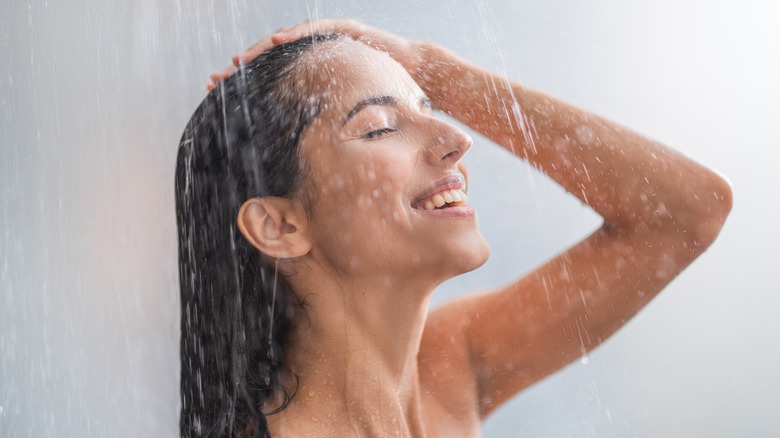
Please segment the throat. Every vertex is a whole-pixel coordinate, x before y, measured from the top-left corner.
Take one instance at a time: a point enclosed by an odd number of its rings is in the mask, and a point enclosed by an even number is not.
[[[341,278],[330,270],[318,271],[310,264],[290,280],[297,295],[306,297],[306,307],[296,313],[288,340],[284,348],[284,367],[297,376],[297,393],[284,414],[299,416],[301,421],[309,421],[317,414],[319,423],[347,419],[347,424],[373,431],[366,436],[421,436],[420,391],[417,357],[427,316],[429,301],[435,285],[424,287],[404,277],[392,282],[384,281],[384,277],[375,275],[364,278]],[[296,385],[295,377],[289,377],[288,386],[292,393]],[[345,435],[330,434],[334,436],[353,436],[354,431]],[[324,436],[320,432],[308,436]]]
[[[400,368],[395,364],[375,360],[383,353],[377,349],[362,349],[349,347],[341,350],[326,348],[321,349],[315,354],[308,355],[307,365],[301,366],[300,361],[296,361],[295,371],[297,375],[298,390],[288,409],[297,424],[307,424],[317,430],[308,430],[304,436],[314,436],[419,437],[424,435],[421,395],[416,357]]]

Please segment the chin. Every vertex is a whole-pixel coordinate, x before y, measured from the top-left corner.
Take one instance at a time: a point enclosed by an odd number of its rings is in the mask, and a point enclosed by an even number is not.
[[[445,281],[450,278],[472,271],[480,267],[488,260],[490,251],[487,241],[478,231],[475,235],[453,241],[454,240],[448,240],[444,248],[441,248],[434,262],[437,268],[433,270],[442,272]]]
[[[470,272],[484,265],[488,259],[490,254],[490,249],[486,240],[480,235],[478,240],[470,250],[463,257],[464,264],[462,273]]]

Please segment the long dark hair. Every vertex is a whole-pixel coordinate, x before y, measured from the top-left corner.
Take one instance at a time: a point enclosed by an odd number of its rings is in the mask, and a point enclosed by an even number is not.
[[[181,403],[180,429],[182,437],[201,437],[270,436],[262,405],[281,395],[281,403],[273,412],[286,408],[296,388],[285,388],[280,381],[284,344],[298,300],[269,262],[242,237],[236,225],[238,211],[243,202],[253,197],[288,196],[300,188],[305,167],[299,156],[298,145],[301,135],[320,110],[318,103],[306,98],[299,71],[296,62],[318,42],[337,38],[333,35],[317,35],[275,47],[264,53],[224,81],[207,96],[193,115],[182,136],[178,153],[175,182],[179,246],[179,268],[181,295]]]

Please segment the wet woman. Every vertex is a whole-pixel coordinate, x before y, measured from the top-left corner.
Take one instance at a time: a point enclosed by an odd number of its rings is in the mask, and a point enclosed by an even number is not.
[[[181,141],[176,177],[182,300],[182,400],[181,431],[183,436],[373,436],[478,437],[482,420],[509,398],[593,348],[617,330],[714,241],[732,205],[729,185],[714,172],[655,142],[583,110],[472,65],[438,45],[407,40],[350,20],[320,20],[275,33],[234,59],[242,67],[215,74],[211,92],[191,119]],[[504,287],[457,300],[428,313],[429,296],[441,282],[479,267],[488,258],[488,247],[477,227],[476,212],[467,202],[468,180],[463,158],[473,143],[466,133],[432,115],[435,109],[450,115],[544,172],[603,217],[603,226],[574,247]]]

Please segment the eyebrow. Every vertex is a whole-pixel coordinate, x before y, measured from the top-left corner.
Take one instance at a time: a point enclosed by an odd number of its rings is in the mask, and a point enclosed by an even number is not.
[[[345,124],[354,116],[360,111],[367,106],[374,105],[378,105],[395,106],[397,103],[397,98],[390,96],[381,96],[377,97],[373,97],[367,98],[357,103],[353,108],[348,114],[345,119],[344,124]]]
[[[395,106],[397,103],[397,99],[392,96],[379,96],[377,97],[373,97],[367,98],[357,103],[347,115],[344,122],[344,125],[354,116],[365,107],[372,105],[376,105]],[[424,96],[420,98],[420,103],[421,107],[432,108],[431,100],[427,97]]]

